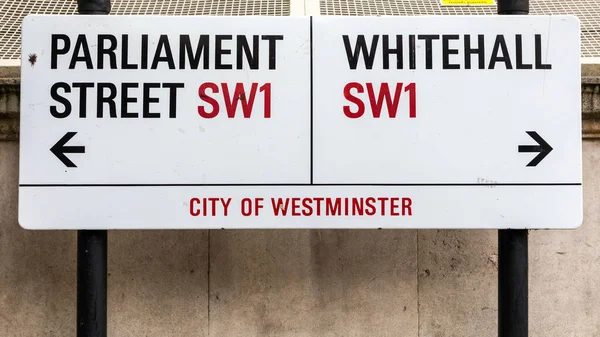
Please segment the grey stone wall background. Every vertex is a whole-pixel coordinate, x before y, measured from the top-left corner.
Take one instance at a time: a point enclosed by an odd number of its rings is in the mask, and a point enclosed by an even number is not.
[[[110,337],[223,336],[331,337],[376,336],[427,337],[495,337],[497,320],[497,238],[495,230],[179,230],[175,231],[109,231],[108,292],[108,331]],[[0,80],[0,194],[0,337],[51,337],[75,336],[76,284],[76,233],[71,231],[29,231],[21,229],[17,222],[18,180],[18,78]],[[584,223],[579,229],[567,231],[530,231],[530,337],[600,337],[600,154],[596,123],[600,109],[600,83],[596,68],[585,70],[583,79],[584,159]],[[4,77],[16,77],[14,70],[4,69]]]

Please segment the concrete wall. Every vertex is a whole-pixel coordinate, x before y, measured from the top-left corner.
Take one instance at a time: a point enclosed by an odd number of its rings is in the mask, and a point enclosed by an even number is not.
[[[223,230],[206,231],[109,231],[108,335],[112,337],[220,336],[231,337],[271,336],[284,337],[384,336],[429,337],[497,337],[497,232],[492,230]],[[600,143],[596,139],[595,118],[600,115],[600,79],[586,78],[584,92],[584,224],[574,231],[534,231],[530,233],[530,337],[600,337]],[[75,336],[76,282],[76,233],[68,231],[25,231],[17,224],[18,176],[18,139],[6,135],[0,146],[0,337]],[[0,101],[0,130],[16,130],[18,96]],[[5,95],[9,90],[10,81],[5,81]]]

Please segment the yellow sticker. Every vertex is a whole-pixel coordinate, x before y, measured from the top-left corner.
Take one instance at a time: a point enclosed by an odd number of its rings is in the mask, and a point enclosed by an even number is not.
[[[494,5],[496,4],[495,0],[441,0],[442,7],[443,6],[487,6]]]

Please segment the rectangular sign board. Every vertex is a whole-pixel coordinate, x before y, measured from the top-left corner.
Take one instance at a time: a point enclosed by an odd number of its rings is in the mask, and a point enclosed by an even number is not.
[[[63,16],[35,15],[24,18],[22,44],[19,223],[28,229],[388,228],[577,228],[582,222],[582,181],[580,25],[575,16],[269,17]]]

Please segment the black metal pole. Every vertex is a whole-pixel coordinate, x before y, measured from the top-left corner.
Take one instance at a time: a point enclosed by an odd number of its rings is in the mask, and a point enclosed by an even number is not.
[[[498,337],[528,337],[528,331],[528,230],[499,230],[498,235]]]
[[[528,337],[528,230],[498,230],[498,337]],[[497,14],[502,15],[529,15],[529,0],[497,0]]]
[[[77,278],[77,337],[107,337],[107,230],[81,230],[78,231]]]
[[[110,0],[77,0],[78,8],[78,14],[88,15],[92,14],[101,15],[109,15],[111,8],[111,4]]]
[[[529,0],[497,0],[497,13],[500,15],[525,15],[529,14]]]
[[[79,230],[77,240],[77,337],[107,337],[107,230]],[[111,7],[110,0],[77,0],[79,14],[86,15],[109,15]]]

